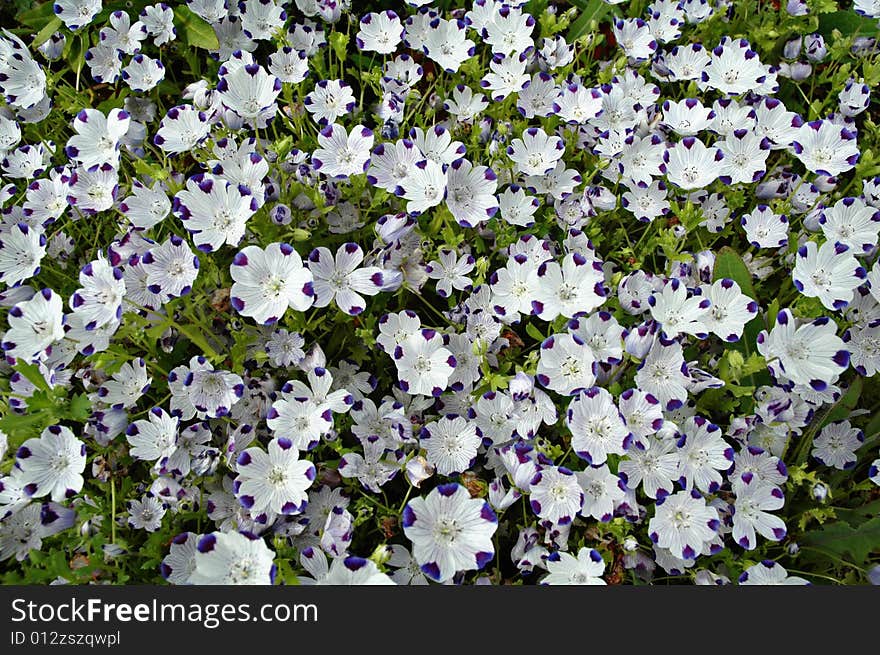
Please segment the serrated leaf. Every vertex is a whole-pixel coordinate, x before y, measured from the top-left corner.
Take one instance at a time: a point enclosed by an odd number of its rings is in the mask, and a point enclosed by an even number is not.
[[[219,50],[219,40],[212,26],[185,6],[179,6],[174,9],[175,23],[178,27],[183,43],[188,46],[202,48],[208,50]]]
[[[844,522],[838,522],[825,525],[822,529],[808,532],[803,534],[800,540],[802,544],[842,557],[850,556],[855,564],[863,564],[871,553],[880,552],[880,517],[876,517],[854,528]]]

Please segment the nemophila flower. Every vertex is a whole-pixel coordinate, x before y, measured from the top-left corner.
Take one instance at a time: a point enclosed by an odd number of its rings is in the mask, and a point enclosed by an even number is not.
[[[741,223],[750,242],[755,248],[780,248],[786,245],[788,241],[788,220],[786,216],[777,214],[767,205],[759,205],[751,212],[743,215]]]
[[[381,317],[378,322],[379,334],[376,338],[378,346],[385,352],[392,356],[396,347],[401,344],[409,337],[417,333],[421,326],[421,320],[413,310],[405,310],[395,314],[386,314]]]
[[[470,87],[463,84],[458,84],[451,91],[452,96],[447,98],[444,102],[444,108],[460,122],[467,123],[473,122],[488,106],[488,102],[482,93],[475,93]]]
[[[259,204],[250,189],[209,173],[201,173],[187,179],[186,188],[175,194],[172,206],[174,214],[183,222],[184,226],[193,236],[193,241],[199,249],[208,252],[214,251],[226,244],[236,246],[244,236],[247,220],[258,210]]]
[[[419,149],[408,139],[401,139],[392,144],[379,144],[373,150],[368,171],[367,179],[371,184],[390,192],[395,193],[403,192],[401,185],[418,162],[424,158]]]
[[[867,109],[870,103],[870,89],[868,85],[850,78],[846,83],[838,95],[838,100],[840,112],[845,116],[850,117],[857,116]]]
[[[432,261],[427,265],[425,270],[429,278],[437,280],[436,289],[438,294],[442,297],[448,297],[453,289],[464,290],[471,288],[472,280],[466,276],[475,267],[475,258],[470,254],[460,257],[455,251],[443,249],[438,252],[439,261]]]
[[[261,538],[236,532],[214,532],[203,536],[198,541],[194,567],[188,583],[200,585],[273,585],[276,568],[273,562],[275,554]]]
[[[790,309],[784,309],[778,313],[774,327],[770,332],[763,331],[758,335],[757,342],[758,350],[765,358],[772,373],[778,377],[782,376],[798,384],[808,384],[815,389],[823,390],[830,384],[834,384],[840,375],[848,368],[850,359],[845,343],[837,335],[837,325],[826,316],[798,326]]]
[[[87,25],[101,12],[102,6],[102,0],[56,0],[53,5],[53,10],[56,16],[62,20],[67,28],[73,31],[76,31]]]
[[[115,83],[120,79],[124,56],[123,52],[111,46],[99,42],[96,46],[89,48],[86,52],[84,56],[85,61],[88,66],[93,80],[98,83],[104,83],[111,84]]]
[[[570,318],[593,311],[605,302],[604,275],[601,263],[597,260],[590,260],[573,251],[564,257],[561,265],[553,261],[543,262],[532,275],[538,279],[532,281],[535,291],[531,309],[540,319],[549,321],[561,315]]]
[[[142,529],[148,532],[154,532],[161,528],[163,519],[166,513],[167,509],[166,505],[158,498],[150,493],[146,493],[141,500],[135,499],[128,501],[127,506],[129,516],[127,520],[128,525],[135,529]]]
[[[355,556],[335,557],[328,567],[327,558],[323,551],[308,546],[301,553],[301,561],[304,568],[314,577],[301,577],[301,581],[306,584],[345,586],[369,586],[392,585],[397,584],[394,579],[381,572],[374,561]]]
[[[254,40],[270,40],[274,32],[279,31],[288,16],[280,4],[273,0],[246,0],[239,5],[242,30],[247,37]]]
[[[498,526],[497,518],[487,502],[479,498],[473,498],[464,486],[453,483],[438,486],[425,497],[414,498],[408,502],[403,512],[402,524],[405,536],[413,543],[412,553],[422,570],[429,578],[442,582],[449,580],[459,571],[481,570],[495,555],[492,538]]]
[[[303,103],[306,109],[319,124],[333,124],[341,117],[353,112],[356,105],[356,101],[351,88],[346,82],[339,80],[319,80],[315,87],[304,99]]]
[[[616,504],[623,500],[625,496],[625,486],[618,476],[610,472],[608,465],[603,465],[596,467],[590,467],[583,471],[575,473],[579,483],[584,492],[584,502],[580,514],[585,517],[590,517],[603,522],[610,522]]]
[[[602,109],[602,94],[599,89],[586,87],[581,85],[571,84],[562,88],[558,95],[554,85],[551,98],[553,111],[567,122],[582,125],[595,118]]]
[[[419,437],[419,443],[426,451],[427,460],[434,466],[439,474],[449,476],[468,470],[473,464],[482,441],[481,437],[477,432],[476,424],[460,416],[447,416],[426,424],[422,428]]]
[[[195,555],[197,551],[197,544],[200,536],[191,532],[185,532],[175,536],[171,542],[168,553],[164,558],[160,566],[160,571],[162,575],[169,583],[177,585],[187,584],[195,565]]]
[[[686,419],[681,426],[677,443],[679,462],[679,472],[682,484],[687,489],[696,489],[708,493],[714,493],[722,483],[721,473],[729,470],[733,464],[733,449],[724,439],[719,427],[700,416],[693,416]]]
[[[119,159],[120,141],[129,129],[130,118],[127,112],[121,109],[112,109],[107,116],[95,109],[87,108],[79,112],[72,123],[76,134],[68,139],[65,154],[73,161],[86,168],[100,167],[106,163],[113,167],[118,167]]]
[[[705,546],[716,537],[720,523],[717,509],[707,504],[704,498],[696,491],[681,491],[657,501],[655,515],[649,522],[650,539],[660,547],[668,549],[674,556],[686,560],[693,560],[703,552]]]
[[[599,387],[592,387],[580,392],[569,404],[566,414],[566,423],[572,435],[571,446],[578,456],[586,460],[593,466],[598,466],[606,462],[608,454],[623,455],[632,437],[610,393],[606,390]]]
[[[369,12],[360,19],[360,28],[356,36],[356,42],[360,50],[375,52],[382,54],[389,54],[395,51],[403,36],[403,27],[400,18],[394,11],[388,10],[379,13]]]
[[[765,82],[767,75],[767,70],[761,63],[756,52],[752,50],[750,44],[744,39],[734,39],[725,35],[720,43],[709,55],[709,61],[703,69],[699,85],[703,88],[715,89],[723,93],[731,95],[738,95],[751,91]]]
[[[869,205],[859,198],[846,197],[839,200],[832,206],[821,210],[820,224],[827,241],[841,243],[853,249],[854,253],[868,253],[877,245],[880,228],[880,211]]]
[[[584,318],[576,318],[569,322],[568,327],[570,333],[590,347],[597,361],[608,364],[618,363],[623,355],[623,338],[625,330],[612,315],[604,311],[600,311],[591,314]]]
[[[187,373],[183,380],[183,389],[196,411],[196,415],[200,418],[217,418],[228,415],[232,407],[242,398],[244,391],[243,379],[235,373],[221,370],[216,371],[211,368],[197,368]]]
[[[865,270],[854,257],[846,245],[827,241],[819,246],[813,241],[808,241],[798,249],[792,275],[795,286],[806,297],[817,297],[827,309],[836,310],[845,308],[853,298],[854,290],[863,283],[867,275]]]
[[[662,104],[663,112],[661,123],[667,126],[680,136],[692,136],[707,129],[715,116],[713,110],[704,106],[698,98],[686,98],[676,102],[667,100]]]
[[[568,333],[552,335],[542,343],[536,377],[541,385],[562,395],[573,395],[584,389],[592,388],[598,372],[598,365],[591,348]]]
[[[361,294],[372,296],[378,294],[385,284],[385,277],[382,269],[375,266],[361,267],[364,257],[363,250],[356,243],[347,243],[340,247],[335,256],[326,247],[319,247],[312,251],[308,259],[308,267],[313,276],[313,288],[315,295],[314,307],[327,307],[333,300],[342,311],[353,316],[364,311],[365,301]]]
[[[559,89],[551,76],[547,73],[540,72],[534,74],[526,87],[517,93],[517,108],[522,115],[527,118],[546,117],[554,113],[554,101],[559,95]]]
[[[150,90],[157,86],[164,78],[165,74],[165,70],[161,61],[139,54],[134,56],[129,64],[121,70],[122,78],[125,82],[133,91],[142,93]]]
[[[251,122],[258,121],[262,122],[273,117],[276,111],[276,100],[282,88],[281,81],[258,64],[253,62],[253,58],[239,52],[237,58],[236,53],[220,68],[217,91],[223,104],[243,119]]]
[[[842,470],[853,469],[858,459],[855,453],[864,443],[864,434],[862,430],[853,427],[848,420],[827,424],[814,439],[811,455],[822,464]]]
[[[623,207],[634,214],[637,219],[643,222],[650,222],[669,211],[670,205],[667,199],[667,192],[666,185],[661,181],[655,180],[649,184],[642,182],[638,183],[622,195],[621,202]]]
[[[111,265],[100,252],[98,258],[82,268],[79,275],[79,282],[82,286],[70,297],[69,306],[73,312],[81,317],[87,330],[98,328],[121,319],[122,313],[122,302],[125,295],[125,285],[122,269]]]
[[[322,129],[318,137],[319,148],[315,150],[312,156],[312,164],[314,169],[330,177],[345,178],[366,172],[370,162],[370,152],[374,139],[372,131],[360,125],[354,126],[350,133],[341,125],[335,123]]]
[[[281,48],[269,57],[269,62],[268,69],[270,73],[280,79],[282,83],[293,84],[298,84],[304,81],[309,74],[308,63],[308,58],[304,51],[298,51],[291,47],[287,46]]]
[[[764,174],[766,170],[766,162],[770,152],[770,144],[766,137],[762,138],[752,132],[745,129],[736,129],[721,140],[717,144],[723,155],[722,172],[719,178],[726,184],[749,183],[757,182]]]
[[[683,333],[693,335],[699,338],[706,338],[708,330],[705,321],[705,317],[711,309],[711,299],[700,295],[689,295],[688,290],[679,279],[673,278],[659,291],[654,292],[648,299],[652,318],[661,326],[664,334],[669,338],[673,338]]]
[[[46,236],[42,229],[29,227],[26,223],[19,223],[7,229],[0,229],[0,281],[11,287],[21,284],[39,273],[41,261],[46,254]]]
[[[554,466],[548,466],[540,469],[530,481],[529,500],[531,509],[540,518],[556,524],[565,525],[570,523],[581,510],[584,500],[584,493],[576,475],[566,468]]]
[[[306,491],[312,484],[316,475],[315,465],[308,461],[299,459],[299,451],[288,438],[276,438],[269,442],[267,452],[257,447],[246,449],[239,454],[236,463],[237,475],[234,485],[234,490],[240,501],[249,511],[257,513],[268,511],[280,514],[299,514],[304,510],[308,497]]]
[[[641,437],[627,449],[626,456],[621,459],[618,465],[618,473],[629,489],[636,489],[641,485],[644,492],[649,498],[655,499],[664,497],[673,492],[675,482],[679,477],[679,455],[674,442],[670,440],[652,437]]]
[[[860,375],[871,377],[880,369],[880,325],[873,325],[863,326],[855,325],[844,333],[844,340],[851,355],[851,365]]]
[[[100,386],[97,392],[97,397],[103,402],[113,408],[120,409],[133,407],[142,396],[149,390],[152,379],[148,373],[146,363],[141,357],[129,362],[125,362],[119,370]]]
[[[282,393],[280,398],[274,401],[267,415],[267,425],[275,433],[276,437],[291,440],[299,450],[308,450],[314,447],[322,436],[331,430],[333,426],[332,413],[329,407],[322,406],[312,400],[295,398],[293,393]]]
[[[500,204],[494,194],[497,187],[497,177],[493,170],[485,166],[475,166],[466,159],[458,159],[452,162],[447,172],[446,202],[455,220],[464,227],[475,227],[494,216]]]
[[[525,190],[517,185],[510,185],[498,197],[500,216],[507,223],[522,227],[529,227],[534,224],[534,214],[540,206],[540,202],[536,197],[528,195]]]
[[[733,524],[732,536],[735,542],[747,550],[753,550],[757,545],[756,533],[771,541],[781,541],[787,533],[784,521],[768,512],[781,509],[784,504],[784,496],[782,490],[775,486],[753,480],[748,483],[738,481],[733,487],[736,497],[734,504],[732,520]]]
[[[624,390],[619,399],[619,410],[625,421],[627,427],[635,439],[639,440],[660,430],[663,425],[663,412],[659,402],[654,396],[639,389],[631,389]]]
[[[159,296],[174,297],[185,295],[190,292],[199,270],[199,260],[184,240],[176,235],[172,235],[167,241],[147,251],[140,260],[143,270],[148,292]]]
[[[585,547],[581,547],[576,556],[563,551],[556,551],[547,558],[546,563],[548,574],[541,579],[541,585],[605,585],[606,583],[601,577],[604,572],[605,564],[600,554],[596,550]]]
[[[617,167],[620,174],[624,180],[628,181],[628,186],[632,187],[641,183],[649,185],[653,182],[653,176],[661,176],[665,170],[663,155],[667,147],[658,134],[642,137],[632,134],[627,136],[624,142],[625,147],[618,161]]]
[[[287,243],[272,243],[264,249],[257,246],[247,246],[236,255],[230,268],[230,273],[234,282],[231,289],[231,305],[242,315],[252,317],[259,323],[268,324],[278,321],[288,308],[304,311],[314,303],[313,274],[305,267],[298,253]]]
[[[617,43],[632,62],[644,61],[650,58],[657,49],[657,43],[647,23],[639,17],[631,19],[617,19],[612,26],[614,35]]]
[[[701,285],[700,290],[702,295],[709,299],[711,304],[707,312],[703,315],[702,320],[708,331],[728,341],[737,341],[742,335],[745,325],[758,314],[758,305],[753,299],[743,294],[738,282],[725,278],[716,281],[711,285]]]
[[[374,493],[382,493],[382,487],[393,479],[401,469],[402,462],[399,461],[399,452],[386,455],[387,451],[381,438],[372,437],[363,442],[363,455],[356,452],[348,452],[340,459],[338,470],[341,476],[347,478],[356,478],[364,488]]]
[[[131,186],[131,194],[122,201],[119,206],[120,211],[125,214],[133,226],[137,229],[146,230],[156,225],[167,217],[171,210],[171,202],[167,195],[167,191],[161,183],[153,183],[152,187],[146,185],[139,180],[134,179]]]
[[[210,133],[211,127],[207,114],[191,105],[180,105],[170,108],[165,117],[161,120],[159,128],[152,141],[161,149],[171,154],[178,154],[189,152],[205,140]]]
[[[2,522],[3,529],[0,533],[0,561],[15,557],[17,561],[23,561],[32,550],[41,550],[44,539],[74,526],[76,515],[76,511],[66,509],[54,502],[47,503],[31,503]]]
[[[406,207],[408,213],[419,214],[441,203],[446,197],[447,176],[440,164],[431,159],[424,159],[416,163],[402,183],[398,192],[402,197],[408,201]]]
[[[663,152],[667,180],[681,188],[687,190],[699,189],[707,186],[720,176],[722,169],[719,165],[724,156],[722,151],[716,147],[708,147],[699,139],[695,137],[686,137]]]
[[[856,140],[856,134],[848,129],[828,120],[816,120],[802,125],[791,145],[797,157],[809,171],[822,175],[835,176],[854,168],[860,156],[860,152]]]
[[[736,483],[767,485],[781,487],[788,480],[788,473],[785,464],[777,457],[759,447],[749,446],[740,450],[734,457],[734,468],[731,474],[737,476],[732,480]]]
[[[177,444],[179,419],[169,414],[161,408],[155,407],[150,410],[147,419],[140,419],[131,423],[126,430],[126,438],[130,446],[129,453],[134,458],[159,464],[174,453]]]
[[[37,498],[49,495],[53,501],[59,502],[76,494],[83,488],[84,480],[82,475],[86,462],[86,446],[66,426],[54,425],[44,429],[39,438],[32,438],[25,441],[16,452],[15,467],[17,480],[29,497]]]
[[[117,170],[108,164],[104,164],[98,168],[90,169],[76,168],[70,175],[67,202],[81,212],[90,215],[110,209],[115,201],[118,190],[119,179]]]
[[[125,11],[113,11],[109,17],[109,25],[102,28],[99,33],[100,41],[111,47],[115,48],[128,55],[132,55],[140,50],[141,43],[147,36],[147,30],[145,25],[137,20],[133,25],[129,16]]]
[[[495,55],[489,63],[490,72],[485,74],[480,82],[481,87],[490,91],[492,99],[496,102],[500,102],[511,94],[520,92],[529,84],[530,76],[525,71],[529,59],[524,52],[520,54],[508,56]]]
[[[664,408],[671,410],[681,406],[688,398],[687,386],[690,381],[687,365],[684,359],[681,345],[677,341],[656,340],[640,365],[635,377],[635,383],[638,388],[654,396]]]
[[[456,73],[462,64],[475,55],[475,43],[467,38],[466,23],[461,20],[446,20],[442,18],[433,18],[429,23],[423,38],[422,48],[426,56],[438,64],[448,73]]]
[[[412,395],[439,396],[446,388],[450,377],[456,365],[456,360],[450,351],[446,348],[443,336],[434,330],[422,329],[395,348],[393,355],[397,369],[399,384],[402,390]]]
[[[748,568],[742,573],[738,579],[739,585],[758,585],[762,586],[777,585],[809,585],[811,583],[805,579],[797,576],[789,576],[785,568],[773,560],[765,560]]]
[[[23,41],[9,31],[4,29],[4,36],[0,36],[0,62],[2,66],[0,73],[0,91],[12,108],[24,114],[29,109],[38,109],[49,102],[46,92],[46,75],[39,64],[33,59],[28,48]]]
[[[144,8],[139,16],[148,34],[152,36],[154,45],[159,46],[174,40],[176,37],[176,29],[173,23],[173,10],[164,3],[158,3]]]
[[[425,158],[441,165],[445,171],[447,167],[463,156],[466,152],[466,148],[462,142],[453,140],[451,132],[440,124],[430,129],[423,129],[419,127],[415,127],[410,130],[409,137]]]
[[[516,165],[516,169],[525,175],[545,175],[552,171],[556,164],[563,156],[565,149],[562,140],[557,136],[549,136],[540,128],[529,128],[523,132],[522,137],[513,140],[507,150],[507,154]]]
[[[486,23],[482,30],[483,41],[491,46],[493,53],[507,56],[523,52],[534,46],[531,35],[535,22],[534,17],[518,9],[508,5],[502,5],[492,19]]]

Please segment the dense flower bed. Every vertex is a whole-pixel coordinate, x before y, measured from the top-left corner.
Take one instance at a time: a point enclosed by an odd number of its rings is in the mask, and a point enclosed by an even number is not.
[[[0,342],[4,350],[0,446],[0,579],[7,583],[429,584],[864,583],[880,579],[880,389],[873,378],[880,365],[880,174],[875,87],[880,80],[877,2],[693,0],[451,3],[444,0],[362,5],[344,0],[195,0],[173,3],[60,0],[6,8],[0,48],[0,201]]]

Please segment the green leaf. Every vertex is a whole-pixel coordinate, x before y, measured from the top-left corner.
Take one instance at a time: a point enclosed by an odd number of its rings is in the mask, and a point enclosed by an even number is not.
[[[47,41],[62,25],[61,19],[53,15],[49,22],[36,34],[30,46],[35,49]]]
[[[880,552],[880,517],[876,517],[854,528],[844,522],[838,522],[827,524],[822,529],[804,533],[800,539],[800,543],[840,557],[850,556],[855,564],[863,564],[871,553]]]
[[[572,0],[572,4],[581,10],[579,16],[572,24],[568,31],[567,38],[569,42],[577,40],[586,34],[591,28],[591,24],[594,20],[597,24],[611,11],[611,6],[603,0]]]
[[[526,333],[534,339],[539,342],[543,342],[545,338],[534,324],[528,323],[526,326]]]
[[[41,30],[55,17],[53,5],[53,2],[44,2],[27,11],[22,13],[17,16],[17,20],[22,24],[35,30]]]
[[[728,246],[723,246],[717,254],[713,274],[713,279],[729,278],[738,284],[743,293],[755,300],[759,300],[752,282],[752,276],[739,254],[732,248]]]
[[[216,33],[210,24],[190,10],[187,6],[183,5],[174,8],[175,22],[179,27],[183,43],[188,46],[211,50],[219,50],[219,42]]]
[[[844,37],[855,37],[859,35],[876,35],[877,31],[876,21],[859,15],[852,11],[835,11],[837,12],[827,13],[819,16],[819,23],[818,32],[823,36],[827,38],[831,38],[834,30],[838,30]]]
[[[38,389],[46,392],[50,391],[50,387],[36,365],[24,362],[19,362],[14,368],[19,372]]]
[[[863,377],[855,377],[846,392],[832,407],[828,414],[822,422],[822,427],[830,423],[840,421],[847,419],[852,411],[856,408],[863,389]]]

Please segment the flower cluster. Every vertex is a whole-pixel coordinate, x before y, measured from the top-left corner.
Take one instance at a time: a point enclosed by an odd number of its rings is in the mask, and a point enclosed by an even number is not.
[[[565,2],[474,0],[456,8],[423,0],[358,10],[349,0],[195,0],[173,3],[55,0],[22,15],[21,30],[0,35],[0,289],[3,403],[0,409],[0,560],[9,560],[11,581],[167,581],[172,584],[612,584],[674,579],[702,584],[789,584],[864,581],[880,551],[865,552],[863,534],[876,534],[876,498],[880,476],[877,372],[880,368],[880,176],[875,88],[880,81],[880,53],[875,37],[847,37],[800,0],[779,11],[725,0],[594,1],[582,16]],[[858,1],[842,15],[877,34],[878,4]],[[828,547],[836,519],[855,535],[853,543]],[[40,550],[63,551],[64,570],[41,568]]]

